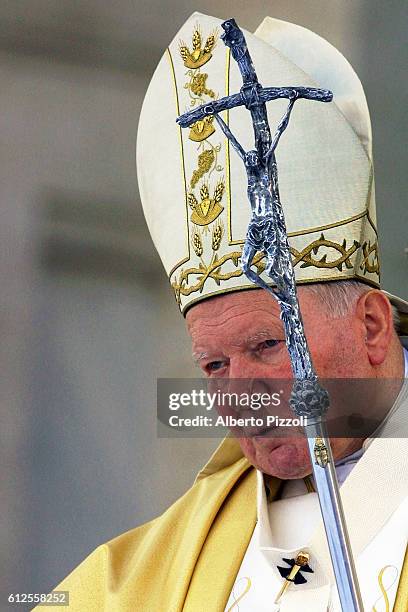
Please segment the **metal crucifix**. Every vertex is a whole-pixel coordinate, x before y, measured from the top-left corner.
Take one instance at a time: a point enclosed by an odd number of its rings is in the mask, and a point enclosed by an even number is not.
[[[271,87],[263,88],[259,82],[242,32],[233,18],[221,24],[225,32],[222,36],[224,43],[231,48],[232,57],[237,61],[243,80],[240,92],[203,105],[179,117],[177,121],[181,127],[190,127],[194,122],[213,114],[218,124],[244,163],[248,180],[247,194],[251,207],[251,217],[241,258],[241,268],[250,281],[272,293],[279,303],[294,375],[298,379],[310,379],[315,378],[296,296],[296,289],[283,212],[280,200],[278,182],[278,173],[275,152],[281,136],[287,127],[295,101],[301,98],[323,102],[330,102],[333,96],[329,90],[301,87]],[[246,152],[218,113],[224,110],[229,109],[243,105],[250,111],[254,130],[255,148]],[[287,109],[272,139],[266,109],[266,101],[284,98],[290,100]],[[258,251],[264,251],[266,258],[265,272],[275,284],[277,289],[270,288],[251,268],[253,259]],[[296,336],[296,342],[290,340]]]
[[[354,565],[329,441],[323,417],[328,408],[329,400],[326,390],[320,386],[311,358],[305,334],[297,296],[295,279],[283,211],[280,200],[278,182],[278,172],[275,152],[280,139],[288,124],[295,102],[302,98],[314,101],[330,102],[334,95],[328,90],[305,87],[262,87],[258,80],[247,46],[244,35],[233,18],[221,23],[224,30],[223,41],[229,47],[242,75],[243,84],[239,92],[205,104],[178,117],[177,122],[183,128],[187,127],[209,115],[213,115],[221,129],[244,163],[248,181],[247,195],[251,206],[251,216],[241,257],[241,266],[246,276],[255,284],[271,293],[278,302],[285,331],[286,341],[295,380],[290,401],[291,409],[299,416],[307,416],[308,424],[305,428],[311,461],[340,600],[343,612],[358,612],[363,609]],[[250,111],[254,130],[255,148],[246,152],[220,116],[219,112],[243,105]],[[281,98],[289,99],[288,106],[272,138],[266,110],[266,102]],[[255,254],[260,251],[264,252],[266,259],[265,271],[276,287],[270,287],[251,267]]]

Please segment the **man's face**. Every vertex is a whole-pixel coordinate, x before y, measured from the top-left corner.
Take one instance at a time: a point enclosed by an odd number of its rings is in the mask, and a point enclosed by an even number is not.
[[[285,379],[293,377],[282,323],[279,317],[280,309],[273,297],[263,290],[251,290],[227,294],[210,299],[196,305],[188,311],[186,318],[193,345],[193,354],[207,377],[238,379]],[[369,365],[364,347],[361,324],[353,314],[337,319],[329,316],[320,300],[301,286],[298,293],[305,331],[315,368],[320,378],[336,378],[369,377]],[[303,436],[298,435],[290,438],[256,437],[239,438],[244,453],[252,464],[265,473],[285,479],[300,478],[312,472],[306,441]],[[345,456],[361,446],[361,440],[346,438],[332,438],[331,443],[334,459]]]

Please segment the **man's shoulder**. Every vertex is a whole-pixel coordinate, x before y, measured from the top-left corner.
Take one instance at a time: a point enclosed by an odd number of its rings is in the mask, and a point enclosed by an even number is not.
[[[174,510],[180,500],[178,500],[160,516],[124,532],[99,545],[94,549],[55,587],[52,591],[67,591],[69,595],[69,604],[68,609],[73,612],[99,612],[105,608],[107,595],[109,591],[115,592],[124,581],[126,573],[131,568],[133,574],[138,572],[138,568],[143,564],[142,560],[156,551],[164,544],[165,538],[164,534],[160,535],[160,531],[165,532],[168,525],[166,515]],[[40,612],[41,608],[34,608],[33,612]]]
[[[98,546],[90,552],[52,591],[64,591],[68,592],[69,602],[68,609],[73,612],[98,612],[105,607],[107,589],[114,585],[115,577],[121,575],[123,566],[135,557],[138,548],[144,537],[153,526],[157,519],[156,519],[131,529]],[[34,608],[33,612],[39,612],[44,608]]]
[[[112,609],[121,609],[123,601],[127,599],[128,584],[132,583],[132,598],[138,585],[148,584],[153,576],[158,585],[165,581],[165,575],[180,550],[191,547],[197,534],[206,531],[226,498],[250,466],[245,458],[234,457],[235,461],[228,465],[213,465],[211,470],[201,472],[193,485],[162,514],[148,522],[127,531],[100,545],[89,554],[54,590],[70,591],[69,611],[77,612],[96,612],[105,609],[108,601]],[[121,600],[120,606],[113,603]]]

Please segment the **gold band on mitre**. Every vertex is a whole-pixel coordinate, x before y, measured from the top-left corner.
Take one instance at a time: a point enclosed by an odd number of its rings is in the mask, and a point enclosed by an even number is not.
[[[184,130],[175,123],[179,115],[204,103],[239,91],[243,83],[239,70],[221,39],[221,20],[194,12],[178,32],[161,59],[151,80],[142,108],[138,130],[137,159],[139,190],[148,226],[168,276],[181,312],[201,300],[224,293],[253,287],[241,270],[240,258],[250,214],[246,173],[242,163],[214,120],[209,117]],[[334,102],[325,104],[301,100],[295,104],[289,125],[277,149],[280,192],[297,284],[355,279],[374,287],[380,287],[380,276],[371,145],[371,125],[366,101],[360,81],[345,58],[325,40],[301,27],[267,17],[254,34],[244,31],[249,50],[262,86],[297,86],[320,87],[334,91]],[[223,118],[245,150],[253,149],[253,130],[249,113],[243,106],[223,113]],[[273,133],[285,110],[288,101],[276,100],[267,104],[269,122]],[[253,267],[264,279],[265,257],[260,251],[253,260]]]

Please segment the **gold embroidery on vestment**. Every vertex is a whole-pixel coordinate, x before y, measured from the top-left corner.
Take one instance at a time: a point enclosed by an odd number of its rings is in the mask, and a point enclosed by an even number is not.
[[[213,114],[209,116],[207,116],[202,120],[200,120],[191,125],[189,135],[189,139],[196,142],[200,142],[205,140],[215,132],[215,129],[213,125],[214,118]]]
[[[249,591],[251,587],[251,579],[248,577],[243,577],[237,581],[233,588],[232,593],[234,600],[233,604],[230,606],[226,612],[230,612],[235,608],[239,608],[238,604],[244,597]],[[245,581],[246,583],[243,591],[237,598],[235,594],[235,589],[241,581]]]
[[[190,251],[189,237],[188,222],[188,207],[187,192],[186,177],[184,153],[183,140],[181,127],[177,126],[180,145],[181,167],[184,187],[185,195],[186,217],[186,235],[187,251],[188,255],[178,263],[174,269],[181,265],[189,260],[191,256]],[[175,74],[174,65],[171,53],[169,48],[167,48],[167,53],[170,65],[171,71],[174,90],[176,110],[178,117],[180,114],[180,109],[178,92],[176,78]]]
[[[191,51],[184,41],[180,41],[179,46],[180,54],[186,67],[193,69],[199,68],[209,61],[212,56],[212,51],[216,45],[218,35],[216,30],[208,36],[203,48],[202,46],[202,37],[200,25],[196,25],[192,38],[192,47]]]
[[[325,239],[323,232],[319,239],[315,240],[304,248],[301,252],[292,247],[291,252],[295,257],[293,264],[294,267],[301,261],[303,262],[300,267],[303,268],[311,266],[318,268],[336,268],[341,272],[343,264],[349,269],[353,268],[350,258],[361,245],[355,240],[350,248],[346,249],[346,240],[344,239],[341,245],[333,241]],[[324,247],[335,250],[340,253],[340,257],[332,261],[327,261],[327,252],[319,260],[312,257],[312,253],[316,256],[321,247]]]
[[[376,601],[372,608],[372,612],[378,612],[375,606],[378,602],[382,601],[385,606],[385,612],[390,612],[390,604],[387,592],[393,585],[397,579],[399,573],[398,568],[392,565],[385,565],[380,571],[377,578],[381,593],[381,595]],[[392,569],[396,572],[392,581],[386,588],[384,585],[383,578],[385,573],[388,569]]]
[[[221,179],[215,187],[212,198],[210,194],[207,184],[203,184],[200,190],[201,201],[198,201],[194,193],[190,192],[188,195],[189,206],[193,211],[190,218],[195,225],[205,226],[213,222],[220,214],[223,210],[223,208],[220,204],[224,191],[224,183]]]
[[[198,267],[191,267],[185,270],[181,270],[179,277],[172,282],[172,286],[175,292],[177,302],[180,303],[180,295],[187,296],[195,292],[202,292],[207,279],[212,278],[218,286],[222,281],[241,276],[243,272],[239,265],[241,250],[226,254],[219,259],[213,258],[210,264]],[[341,244],[326,239],[322,233],[320,238],[313,241],[299,252],[295,247],[290,247],[290,251],[293,258],[292,263],[295,268],[299,263],[301,268],[310,267],[332,269],[336,268],[341,272],[344,266],[349,269],[354,268],[350,258],[360,250],[361,246],[356,240],[348,249],[345,238]],[[189,194],[189,204],[193,211],[190,219],[197,225],[209,225],[220,213],[215,207],[214,201],[209,198],[208,188],[201,191],[202,202],[198,202],[194,194]],[[265,256],[264,252],[258,252],[251,263],[258,275],[265,271]],[[331,261],[327,261],[327,252],[319,259],[314,257],[322,247],[333,249],[339,252],[341,256]],[[230,261],[238,269],[227,272],[221,272],[222,267]],[[188,287],[190,276],[199,277],[194,283]],[[341,277],[332,277],[336,280]]]
[[[362,249],[364,258],[360,266],[360,269],[363,270],[364,275],[368,272],[377,274],[379,277],[380,273],[378,250],[378,243],[376,239],[372,246],[370,241],[366,242],[362,245]]]

